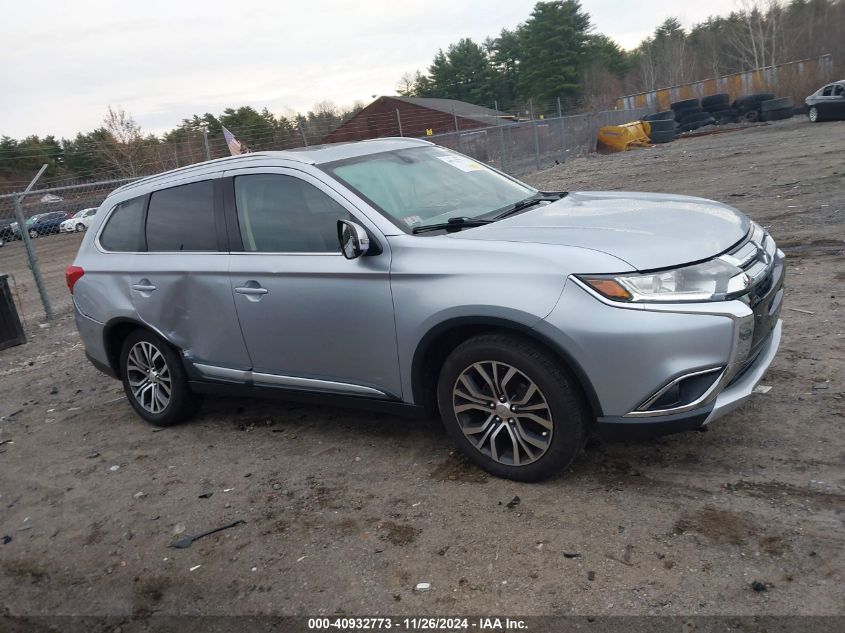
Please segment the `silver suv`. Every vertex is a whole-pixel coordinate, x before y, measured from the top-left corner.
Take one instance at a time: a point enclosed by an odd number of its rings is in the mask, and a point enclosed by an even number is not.
[[[264,152],[217,160],[150,177],[119,188],[104,201],[67,275],[79,330],[91,363],[122,382],[129,401],[141,417],[155,425],[171,425],[197,412],[203,393],[262,394],[416,413],[438,412],[461,450],[494,475],[525,481],[541,480],[569,465],[591,432],[630,437],[702,428],[747,399],[774,357],[780,341],[784,257],[769,235],[743,214],[724,204],[693,197],[640,193],[539,191],[469,158],[421,140],[385,139],[280,152]]]

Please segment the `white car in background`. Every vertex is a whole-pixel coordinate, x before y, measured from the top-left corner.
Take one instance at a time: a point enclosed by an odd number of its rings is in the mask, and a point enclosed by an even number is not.
[[[61,232],[79,232],[87,230],[93,220],[98,208],[88,208],[79,211],[70,218],[61,223],[59,230]]]

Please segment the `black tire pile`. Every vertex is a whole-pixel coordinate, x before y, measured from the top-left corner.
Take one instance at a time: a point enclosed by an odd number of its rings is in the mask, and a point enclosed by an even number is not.
[[[692,131],[710,125],[724,125],[730,123],[784,120],[793,117],[795,108],[791,97],[777,98],[772,93],[761,93],[743,96],[731,103],[730,96],[725,92],[706,96],[701,99],[688,99],[671,103],[671,109],[646,116],[643,120],[649,122],[651,126],[650,139],[652,143],[666,143],[674,140],[677,134]]]
[[[733,102],[733,108],[737,114],[737,120],[746,122],[769,121],[781,120],[791,118],[794,113],[794,103],[792,97],[777,98],[772,93],[759,93],[741,97]]]
[[[717,125],[722,125],[729,123],[737,122],[737,112],[731,107],[730,96],[726,93],[719,93],[706,96],[701,99],[702,108],[709,112]]]
[[[675,112],[675,119],[678,124],[677,131],[682,133],[695,130],[702,127],[716,123],[710,111],[706,110],[699,99],[687,99],[672,103],[670,107]]]
[[[668,110],[645,116],[644,120],[650,123],[650,128],[649,138],[651,142],[656,144],[674,141],[676,126],[674,110]]]

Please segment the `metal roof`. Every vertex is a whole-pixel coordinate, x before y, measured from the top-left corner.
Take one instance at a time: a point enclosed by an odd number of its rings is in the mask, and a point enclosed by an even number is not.
[[[449,114],[454,114],[459,117],[474,120],[485,123],[489,125],[495,125],[497,118],[501,118],[501,114],[492,109],[457,100],[438,98],[392,96],[386,96],[382,98],[400,101],[421,107]]]

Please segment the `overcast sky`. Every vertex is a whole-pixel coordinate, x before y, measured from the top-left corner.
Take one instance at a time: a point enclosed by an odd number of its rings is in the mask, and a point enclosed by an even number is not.
[[[406,71],[425,70],[436,51],[466,36],[479,42],[527,19],[535,0],[277,0],[269,2],[231,0],[111,2],[41,0],[35,3],[0,0],[0,87],[0,134],[20,138],[30,134],[68,136],[99,127],[108,105],[122,107],[133,115],[145,133],[169,130],[190,114],[219,113],[226,107],[248,105],[281,113],[289,109],[307,111],[313,104],[328,99],[342,106],[380,94],[393,94],[399,78]],[[627,48],[633,47],[668,16],[678,16],[686,27],[715,13],[731,11],[737,0],[581,0],[597,31],[606,33]]]

